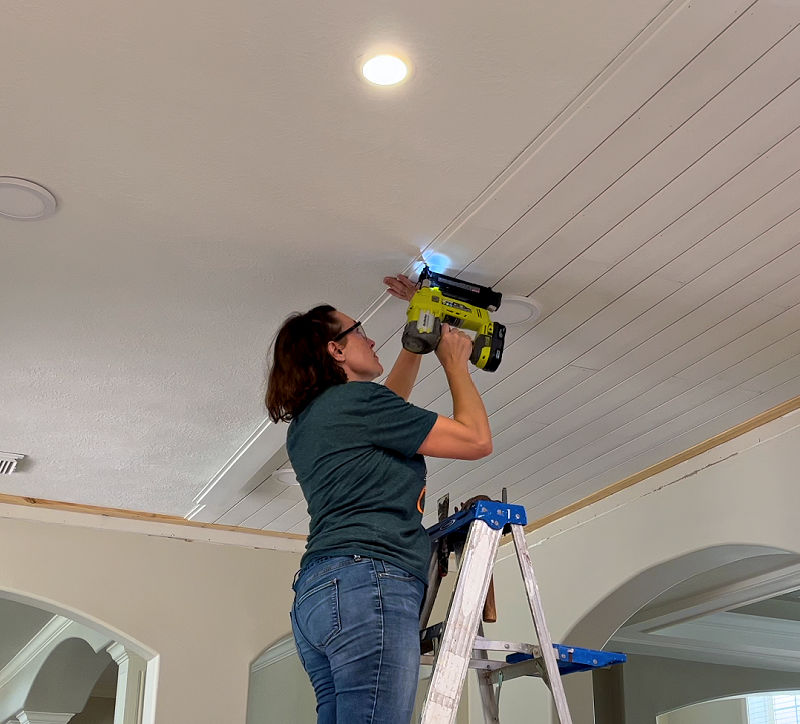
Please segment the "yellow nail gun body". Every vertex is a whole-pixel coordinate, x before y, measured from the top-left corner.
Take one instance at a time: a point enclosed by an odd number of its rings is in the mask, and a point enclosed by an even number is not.
[[[476,332],[470,361],[476,366],[487,371],[496,371],[502,358],[505,333],[505,326],[491,320],[489,312],[498,310],[502,298],[501,294],[491,289],[433,272],[426,266],[420,275],[418,283],[420,287],[411,299],[407,313],[407,321],[402,338],[403,347],[411,352],[422,354],[435,350],[441,337],[441,325],[446,323],[454,327],[468,329]]]

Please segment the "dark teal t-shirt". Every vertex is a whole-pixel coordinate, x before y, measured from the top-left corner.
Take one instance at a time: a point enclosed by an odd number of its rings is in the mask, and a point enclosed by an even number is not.
[[[317,557],[333,555],[362,555],[386,560],[400,566],[427,583],[430,542],[421,522],[424,505],[426,468],[424,458],[416,452],[436,422],[437,414],[408,403],[385,386],[371,382],[349,382],[328,388],[316,398],[290,423],[287,436],[287,451],[308,505],[310,527],[303,564]]]

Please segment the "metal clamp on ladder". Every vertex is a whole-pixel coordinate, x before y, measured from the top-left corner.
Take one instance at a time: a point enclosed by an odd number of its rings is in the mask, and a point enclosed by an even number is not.
[[[605,667],[624,662],[625,655],[553,644],[546,623],[539,592],[524,534],[527,517],[524,507],[490,500],[480,500],[447,518],[448,499],[444,498],[438,502],[440,522],[428,529],[433,546],[429,575],[429,587],[421,618],[422,664],[433,664],[432,676],[420,719],[421,724],[450,724],[454,721],[468,667],[477,669],[484,714],[486,722],[499,723],[499,688],[502,681],[525,675],[540,676],[552,693],[560,724],[572,724],[561,678],[562,674]],[[503,532],[511,532],[539,645],[484,639],[481,616],[490,586],[495,558]],[[451,549],[461,558],[457,579],[445,622],[428,628],[427,624],[442,575],[446,574],[447,558]],[[490,660],[488,651],[501,651],[508,655],[505,660]]]

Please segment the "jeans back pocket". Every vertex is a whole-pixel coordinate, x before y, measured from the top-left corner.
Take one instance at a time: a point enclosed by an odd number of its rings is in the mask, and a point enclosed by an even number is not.
[[[296,600],[294,606],[295,621],[301,633],[312,646],[318,649],[324,648],[341,629],[339,606],[338,581],[334,578],[323,583],[301,594]]]

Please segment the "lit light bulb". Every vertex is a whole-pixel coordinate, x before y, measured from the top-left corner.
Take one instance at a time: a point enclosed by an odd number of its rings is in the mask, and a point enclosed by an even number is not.
[[[362,67],[362,72],[365,78],[373,84],[385,86],[398,84],[406,78],[408,74],[408,67],[404,61],[395,56],[385,54],[376,56],[366,61]]]

